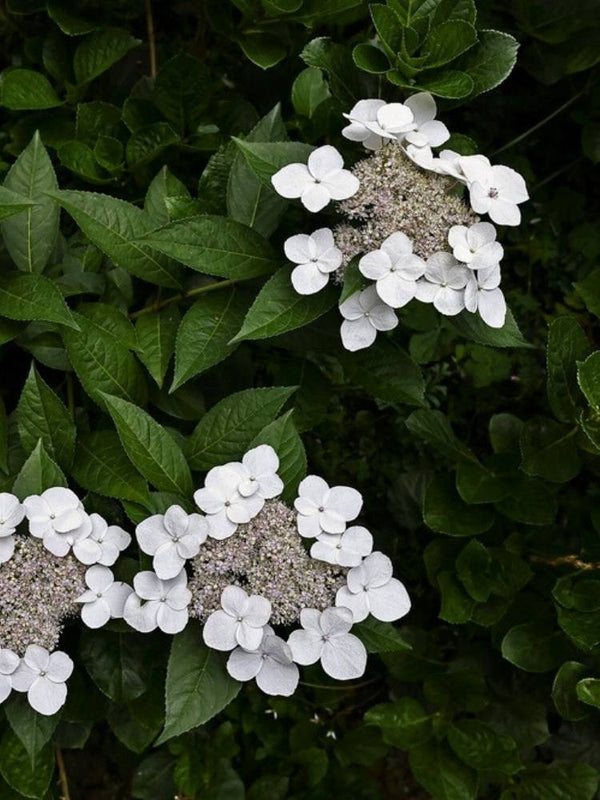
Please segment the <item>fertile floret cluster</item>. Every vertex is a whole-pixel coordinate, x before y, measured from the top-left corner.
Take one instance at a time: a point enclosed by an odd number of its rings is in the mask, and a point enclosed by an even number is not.
[[[500,286],[503,249],[497,241],[495,225],[519,225],[521,218],[519,206],[529,198],[523,177],[509,167],[493,164],[483,155],[462,155],[449,149],[433,152],[451,138],[447,127],[436,119],[437,105],[431,95],[422,91],[401,104],[375,99],[360,100],[345,116],[350,122],[341,132],[349,140],[362,143],[371,154],[348,171],[338,151],[328,145],[312,151],[307,164],[288,164],[271,177],[275,191],[287,198],[298,198],[310,212],[320,211],[330,200],[338,200],[342,219],[334,229],[322,228],[310,234],[295,234],[283,246],[288,259],[295,265],[290,279],[297,293],[310,296],[324,288],[332,276],[335,283],[344,283],[347,266],[356,258],[361,275],[372,283],[340,303],[342,341],[347,350],[355,351],[372,345],[379,331],[391,330],[399,323],[395,311],[413,300],[432,304],[442,315],[453,316],[463,311],[477,313],[489,327],[502,328],[506,317],[506,303]],[[487,214],[492,222],[481,222],[480,215]]]

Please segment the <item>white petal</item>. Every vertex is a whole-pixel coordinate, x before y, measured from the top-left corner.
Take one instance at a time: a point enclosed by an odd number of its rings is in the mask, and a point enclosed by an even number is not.
[[[85,581],[87,586],[95,593],[103,593],[111,586],[114,581],[114,576],[111,570],[105,566],[95,565],[89,568],[85,574]]]
[[[320,628],[324,636],[330,637],[348,633],[352,627],[353,621],[353,617],[349,610],[343,607],[329,607],[322,612],[320,618]]]
[[[416,283],[414,280],[410,281],[405,280],[396,273],[390,273],[389,275],[377,281],[377,291],[381,299],[387,304],[393,308],[400,308],[404,306],[415,297],[416,289]]]
[[[9,679],[4,675],[0,675],[0,703],[2,703],[8,698],[11,693],[12,689],[12,685]]]
[[[194,500],[197,506],[207,514],[216,514],[223,510],[223,498],[211,489],[207,488],[201,488],[194,493]]]
[[[369,589],[368,593],[368,601],[371,614],[380,621],[389,622],[397,620],[406,615],[409,611],[411,606],[410,599],[406,590],[402,583],[395,578],[391,578],[385,585],[373,589]]]
[[[314,150],[310,155],[308,159],[308,168],[312,176],[317,179],[321,180],[333,170],[341,170],[344,165],[343,159],[339,152],[335,148],[330,145],[325,145]]]
[[[465,228],[468,246],[474,251],[475,251],[481,248],[485,245],[495,241],[497,235],[495,227],[490,222],[480,222],[472,225],[467,229]]]
[[[341,132],[344,137],[352,141],[363,142],[372,135],[365,125],[359,122],[352,122],[351,124],[343,128]]]
[[[322,529],[319,520],[320,515],[316,514],[311,516],[307,516],[299,514],[297,518],[297,527],[300,535],[305,538],[315,538],[321,533]]]
[[[19,665],[20,659],[16,653],[9,649],[4,648],[0,650],[0,673],[4,675],[9,675],[15,671]]]
[[[320,257],[329,250],[335,247],[335,242],[331,229],[326,227],[315,230],[311,235],[311,238],[316,246],[317,255]]]
[[[500,225],[513,226],[518,226],[521,221],[521,212],[517,205],[511,203],[500,198],[497,198],[490,203],[488,213],[491,219],[496,223]]]
[[[360,259],[358,267],[361,273],[366,277],[373,280],[381,279],[389,274],[392,266],[392,262],[389,254],[385,251],[381,249],[368,253]]]
[[[447,316],[453,316],[459,313],[465,307],[464,302],[464,290],[456,290],[448,286],[440,287],[434,300],[434,307],[441,313]]]
[[[355,519],[361,511],[363,503],[362,495],[356,490],[350,487],[342,486],[336,486],[331,488],[327,502],[327,510],[334,510],[339,514],[347,521]]]
[[[335,602],[336,606],[348,608],[352,613],[354,622],[359,622],[367,618],[369,612],[369,608],[367,600],[367,592],[362,592],[354,594],[349,591],[347,587],[341,587],[337,592]]]
[[[312,544],[310,551],[310,555],[313,559],[323,561],[327,563],[334,564],[340,563],[338,553],[340,552],[337,548],[337,544],[341,539],[342,534],[337,535],[327,534],[323,534],[319,539]],[[329,539],[333,540],[331,544]]]
[[[236,631],[235,636],[236,640],[236,644],[247,650],[257,650],[260,646],[263,638],[264,632],[262,628],[252,626],[243,621],[236,625]]]
[[[298,266],[291,272],[291,281],[294,288],[297,293],[303,295],[311,295],[317,293],[326,286],[329,280],[328,274],[321,272],[315,262],[309,262]]]
[[[293,199],[300,198],[308,186],[314,183],[314,179],[311,175],[306,165],[295,163],[283,167],[271,177],[272,184],[276,192],[281,196],[287,199]]]
[[[529,196],[525,181],[521,175],[511,168],[501,165],[497,165],[492,168],[494,186],[498,189],[501,199],[513,204],[519,204],[528,200]]]
[[[470,269],[479,270],[489,268],[496,265],[502,260],[504,253],[502,245],[498,242],[494,241],[483,245],[475,252],[469,264]]]
[[[300,264],[310,261],[311,255],[309,248],[311,237],[306,234],[298,234],[288,238],[284,244],[284,251],[287,259],[293,263]]]
[[[133,580],[135,591],[140,598],[150,600],[159,600],[163,593],[164,587],[157,575],[151,571],[143,571],[136,574]]]
[[[395,232],[386,238],[380,248],[389,256],[391,263],[395,263],[402,259],[412,254],[412,244],[409,238],[403,232]]]
[[[14,671],[11,676],[11,681],[13,689],[20,692],[26,692],[28,690],[39,675],[39,670],[31,668],[22,660]]]
[[[396,328],[398,324],[398,317],[392,308],[383,303],[379,303],[370,313],[370,321],[374,328],[379,331],[387,331]]]
[[[413,113],[415,122],[418,126],[435,118],[437,110],[435,101],[430,93],[426,92],[420,92],[408,98],[405,103]]]
[[[441,145],[450,138],[450,134],[445,124],[436,120],[431,120],[420,125],[419,132],[425,136],[429,145],[433,147],[437,147]]]
[[[57,533],[50,529],[43,537],[43,543],[45,548],[54,555],[58,557],[63,557],[67,555],[71,548],[70,544],[66,535]]]
[[[501,273],[500,266],[497,264],[493,266],[485,269],[480,269],[477,273],[477,283],[480,289],[491,290],[496,288],[500,285],[501,279]]]
[[[250,653],[238,646],[230,655],[227,662],[227,671],[233,678],[239,681],[247,681],[256,677],[261,668],[263,661],[261,653]]]
[[[388,103],[377,111],[377,119],[382,128],[389,132],[400,132],[409,130],[414,120],[413,112],[407,105],[400,103]]]
[[[56,682],[66,681],[71,675],[74,668],[74,664],[71,658],[65,653],[61,651],[55,651],[49,655],[47,670],[47,674],[50,679]]]
[[[128,597],[124,607],[123,616],[125,622],[137,631],[145,633],[154,630],[157,626],[158,601],[151,601],[147,602],[142,605],[142,601],[134,592]]]
[[[3,536],[0,540],[0,564],[7,562],[11,558],[14,553],[15,545],[15,541],[14,536],[11,535],[7,536]]]
[[[298,684],[299,678],[299,670],[295,663],[283,664],[269,658],[264,660],[261,668],[256,678],[256,685],[265,693],[272,696],[291,696],[294,692]]]
[[[391,579],[393,572],[393,567],[390,558],[382,553],[377,551],[370,554],[363,562],[362,567],[369,587],[376,587],[384,585]]]
[[[325,644],[321,658],[321,663],[324,670],[330,677],[339,680],[348,680],[361,677],[365,671],[367,659],[367,653],[364,645],[357,637],[352,634],[347,633],[333,638]]]
[[[271,615],[271,604],[268,599],[259,595],[251,595],[248,599],[247,609],[244,615],[244,620],[253,627],[260,628],[267,624]]]
[[[370,323],[368,318],[363,317],[356,320],[344,320],[340,328],[340,332],[343,345],[346,350],[353,352],[366,348],[372,345],[376,338],[377,333],[375,327]]]
[[[402,257],[396,264],[397,274],[403,279],[409,281],[415,281],[424,275],[426,268],[425,261],[418,256],[410,254]]]
[[[478,296],[478,310],[484,322],[491,327],[496,328],[502,328],[504,324],[506,315],[506,303],[502,291],[498,288],[488,291],[481,291]]]
[[[219,609],[211,614],[205,622],[203,630],[203,638],[208,647],[221,651],[228,651],[232,650],[237,646],[236,635],[236,631],[238,624],[235,619],[224,611]]]
[[[153,515],[137,525],[135,533],[138,543],[142,551],[149,555],[154,555],[159,547],[172,541],[172,537],[165,527],[163,515]]]
[[[90,537],[88,537],[75,542],[73,546],[73,553],[77,560],[86,565],[97,564],[102,556],[102,548],[100,544]]]
[[[308,501],[317,508],[322,505],[325,501],[326,496],[329,491],[329,486],[325,480],[318,476],[314,475],[309,475],[300,482],[298,489],[299,500],[301,498]],[[295,502],[296,510],[301,510]]]
[[[333,200],[343,200],[353,196],[358,190],[360,186],[359,180],[349,170],[341,170],[333,176],[324,177],[322,184],[327,190],[330,196]]]
[[[469,156],[459,156],[458,161],[458,165],[462,171],[469,185],[476,182],[486,189],[490,187],[490,182],[493,174],[489,159],[482,155],[478,154]]]
[[[225,539],[231,536],[237,529],[237,524],[230,521],[224,508],[220,513],[212,515],[208,517],[209,533],[209,537],[219,540]]]
[[[107,623],[111,617],[109,605],[103,598],[97,598],[94,602],[86,603],[81,607],[81,616],[82,620],[86,626],[92,629],[96,629],[101,627]]]
[[[331,198],[330,191],[321,183],[311,183],[306,187],[301,196],[301,201],[305,208],[312,213],[316,213],[320,211],[330,202]]]
[[[176,545],[169,537],[169,541],[163,544],[157,549],[153,559],[153,568],[160,580],[167,580],[174,577],[179,574],[185,563],[185,559],[180,556]]]
[[[323,648],[323,636],[316,631],[310,630],[295,630],[290,635],[288,639],[288,644],[292,652],[293,660],[297,663],[303,665],[308,665],[316,663],[321,656]]]
[[[425,278],[418,280],[416,284],[415,298],[421,302],[428,303],[433,303],[439,289],[439,284],[430,282]]]
[[[112,618],[118,619],[123,617],[125,603],[133,590],[130,586],[120,581],[116,581],[105,594],[104,598],[108,604]]]
[[[44,716],[50,716],[56,713],[65,703],[67,695],[67,688],[65,683],[56,683],[44,677],[38,677],[34,682],[28,692],[28,702],[33,709]]]
[[[164,633],[171,634],[175,634],[183,631],[187,624],[189,617],[187,609],[180,610],[171,608],[167,603],[160,603],[156,617],[158,626]]]
[[[280,495],[284,488],[284,483],[278,475],[271,475],[266,477],[262,476],[259,481],[259,493],[262,498],[267,499],[271,499]]]
[[[361,301],[362,292],[356,292],[343,302],[339,307],[340,312],[343,318],[351,321],[359,319],[364,316],[364,310]]]

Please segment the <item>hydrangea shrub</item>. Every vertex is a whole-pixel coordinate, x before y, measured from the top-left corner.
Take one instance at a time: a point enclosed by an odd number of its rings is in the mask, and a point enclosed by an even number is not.
[[[597,189],[590,173],[598,161],[597,16],[594,3],[530,2],[503,7],[484,0],[365,3],[355,0],[236,0],[195,4],[8,0],[1,8],[0,359],[0,798],[186,800],[205,797],[260,800],[398,797],[399,787],[415,800],[594,800],[599,790],[600,517],[597,512],[600,390]]]

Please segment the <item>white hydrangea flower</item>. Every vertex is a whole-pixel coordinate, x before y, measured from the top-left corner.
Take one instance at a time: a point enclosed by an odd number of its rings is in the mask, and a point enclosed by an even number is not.
[[[385,239],[380,249],[372,251],[361,258],[359,262],[359,270],[366,277],[375,281],[378,295],[385,303],[393,308],[398,308],[402,307],[415,297],[417,280],[425,273],[425,262],[412,252],[413,247],[409,238],[403,232],[395,232]]]
[[[131,587],[121,581],[115,581],[113,573],[108,567],[97,564],[92,566],[86,571],[85,580],[88,589],[76,599],[76,602],[82,604],[81,615],[82,620],[87,627],[94,629],[99,628],[106,624],[111,618],[115,619],[122,618],[126,600],[133,591]]]
[[[131,542],[131,535],[117,525],[113,525],[109,526],[102,516],[96,513],[91,513],[89,517],[92,524],[92,529],[88,538],[91,542],[95,542],[99,548],[99,553],[97,558],[89,563],[97,563],[106,566],[110,566],[114,565],[121,552],[128,548]],[[83,552],[79,552],[78,559],[84,563],[88,563],[83,560]],[[92,549],[88,544],[90,554]]]
[[[0,703],[4,702],[9,696],[12,690],[12,676],[20,663],[20,659],[18,655],[9,649],[4,648],[0,650]]]
[[[299,679],[299,671],[297,665],[293,662],[291,649],[288,644],[279,637],[275,635],[271,627],[267,626],[259,648],[253,651],[249,651],[239,647],[232,651],[227,662],[227,670],[232,677],[239,681],[248,681],[254,678],[258,687],[265,693],[269,695],[291,696],[296,689]]]
[[[314,150],[309,156],[307,165],[296,163],[285,166],[272,176],[271,181],[278,194],[287,199],[300,199],[306,209],[315,213],[321,210],[332,200],[344,200],[354,195],[359,187],[359,181],[349,170],[345,170],[342,156],[333,146],[325,145]]]
[[[25,509],[16,496],[10,493],[2,492],[0,495],[0,564],[4,563],[10,559],[14,552],[14,534],[18,525],[21,523],[25,516]]]
[[[482,269],[470,276],[465,291],[465,307],[472,313],[478,312],[485,323],[494,328],[503,328],[506,316],[506,302],[503,294],[499,286],[501,278],[501,272],[498,264],[487,269]]]
[[[444,252],[433,253],[427,261],[424,277],[417,283],[416,298],[422,302],[433,303],[434,307],[441,313],[448,316],[456,315],[465,307],[464,290],[471,273],[465,266],[457,261],[452,254]]]
[[[373,537],[367,529],[361,526],[352,526],[341,534],[331,534],[323,533],[319,535],[317,540],[312,546],[310,552],[312,558],[344,567],[351,567],[358,566],[364,558],[371,553],[373,545]]]
[[[339,588],[336,595],[336,606],[349,608],[353,615],[354,622],[361,622],[370,614],[382,621],[395,621],[406,615],[410,611],[411,604],[407,591],[400,581],[392,577],[393,569],[391,559],[379,552],[373,552],[358,566],[350,569],[347,575],[347,586]]]
[[[41,538],[45,547],[55,555],[61,557],[67,555],[75,543],[88,538],[92,528],[92,524],[79,499],[73,491],[62,487],[53,487],[45,491],[40,495],[33,495],[26,498],[23,503],[28,520],[30,533],[37,538]]]
[[[448,234],[448,241],[453,250],[454,257],[459,261],[466,264],[472,270],[487,269],[500,263],[504,254],[503,246],[496,240],[497,233],[494,226],[488,222],[478,222],[468,227],[463,225],[456,225],[451,227]]]
[[[260,595],[248,595],[244,590],[237,586],[232,585],[225,588],[221,595],[221,608],[213,612],[206,621],[203,631],[203,637],[206,644],[211,648],[222,651],[230,651],[238,646],[250,651],[258,649],[262,641],[265,629],[271,615],[271,602]]]
[[[410,96],[405,102],[405,106],[409,108],[413,115],[413,122],[412,129],[406,133],[404,140],[415,147],[420,148],[428,148],[440,146],[450,138],[450,134],[446,126],[441,122],[435,119],[437,112],[437,107],[433,96],[425,91]]]
[[[292,272],[291,279],[295,291],[302,295],[310,295],[316,293],[326,286],[329,281],[330,274],[339,268],[343,260],[343,254],[335,245],[333,234],[330,228],[320,228],[309,235],[305,234],[299,234],[289,237],[284,244],[284,252],[289,261],[298,265]]]
[[[11,680],[13,689],[20,692],[27,692],[28,701],[31,707],[40,714],[47,716],[53,715],[64,705],[67,695],[66,681],[73,672],[74,664],[70,657],[62,651],[57,651],[50,653],[44,648],[37,645],[30,645],[27,649],[23,658],[12,676]]]
[[[386,331],[394,329],[398,324],[398,319],[393,309],[381,300],[375,286],[369,286],[351,296],[340,305],[339,309],[344,321],[341,326],[340,330],[343,346],[348,350],[353,352],[371,346],[375,340],[378,331]]]
[[[153,568],[160,580],[167,580],[176,577],[184,566],[187,560],[197,555],[201,545],[207,540],[209,524],[201,514],[187,514],[185,510],[177,505],[173,505],[162,515],[154,515],[140,522],[135,531],[138,544],[143,552],[153,557]]]
[[[208,534],[213,538],[221,540],[229,537],[236,531],[237,525],[247,523],[260,512],[264,504],[264,500],[258,492],[246,498],[240,494],[239,489],[242,480],[235,464],[229,464],[212,468],[208,473],[205,480],[205,486],[195,492],[194,499],[197,506],[206,513],[209,527]]]
[[[460,163],[462,156],[458,153],[449,149],[445,149],[440,152],[438,157],[433,159],[433,163],[430,167],[434,172],[452,177],[462,183],[466,183],[466,178],[461,168]]]
[[[348,114],[343,114],[351,123],[342,130],[342,135],[349,140],[361,142],[367,149],[374,150],[380,149],[386,140],[395,140],[412,129],[414,124],[414,117],[412,111],[405,105],[401,103],[386,103],[382,100],[374,99],[365,99],[357,102]]]
[[[280,463],[276,451],[269,445],[260,445],[246,452],[241,463],[232,464],[240,476],[240,482],[238,486],[238,492],[244,497],[250,497],[256,494],[264,500],[271,499],[280,495],[284,487],[283,480],[276,474]]]
[[[466,179],[470,194],[470,201],[472,209],[478,214],[487,213],[492,221],[499,225],[518,226],[521,220],[521,213],[518,205],[529,199],[526,183],[521,175],[514,170],[503,165],[496,165],[492,166],[488,158],[482,155],[462,156],[459,162]]]
[[[157,628],[168,634],[178,633],[184,629],[188,621],[188,606],[191,601],[191,593],[187,587],[187,576],[184,569],[176,577],[165,581],[160,580],[153,571],[144,571],[137,574],[134,579],[134,590],[126,599],[123,615],[126,622],[134,629],[144,633],[153,631]]]
[[[342,533],[346,530],[347,522],[354,520],[360,512],[363,500],[361,494],[353,488],[344,486],[335,486],[330,488],[325,480],[317,476],[311,475],[302,480],[298,489],[298,496],[294,502],[294,506],[298,512],[297,523],[300,535],[307,538],[315,538],[324,532],[333,534]]]
[[[315,609],[303,609],[300,613],[300,620],[303,630],[293,631],[290,635],[288,641],[295,662],[302,665],[311,665],[320,660],[323,670],[331,677],[338,680],[349,680],[363,676],[366,667],[367,653],[364,644],[354,635],[349,632],[353,624],[353,616],[350,610],[343,607],[336,608],[330,607],[321,612]]]

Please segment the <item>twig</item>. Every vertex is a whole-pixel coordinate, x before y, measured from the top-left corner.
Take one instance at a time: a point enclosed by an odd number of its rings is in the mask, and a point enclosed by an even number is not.
[[[136,319],[144,314],[155,313],[165,307],[209,292],[235,285],[245,280],[251,280],[250,279],[229,279],[208,284],[191,290],[187,292],[182,292],[167,298],[159,302],[155,302],[130,314],[130,319]]]
[[[71,800],[66,769],[61,748],[56,745],[55,751],[57,766],[59,775],[59,779],[61,791],[61,800]]]
[[[327,685],[311,683],[300,681],[299,684],[306,687],[326,690],[343,691],[349,691],[361,688],[380,681],[380,677],[371,679],[358,683],[341,686]]]
[[[530,560],[537,563],[542,563],[547,565],[556,567],[564,565],[568,565],[583,571],[587,571],[600,570],[600,562],[588,562],[584,561],[574,554],[569,554],[567,555],[557,556],[553,558],[548,558],[535,555],[530,555]]]
[[[157,63],[155,39],[154,21],[151,0],[145,0],[145,5],[147,28],[150,65],[150,77],[155,78],[157,74]]]

